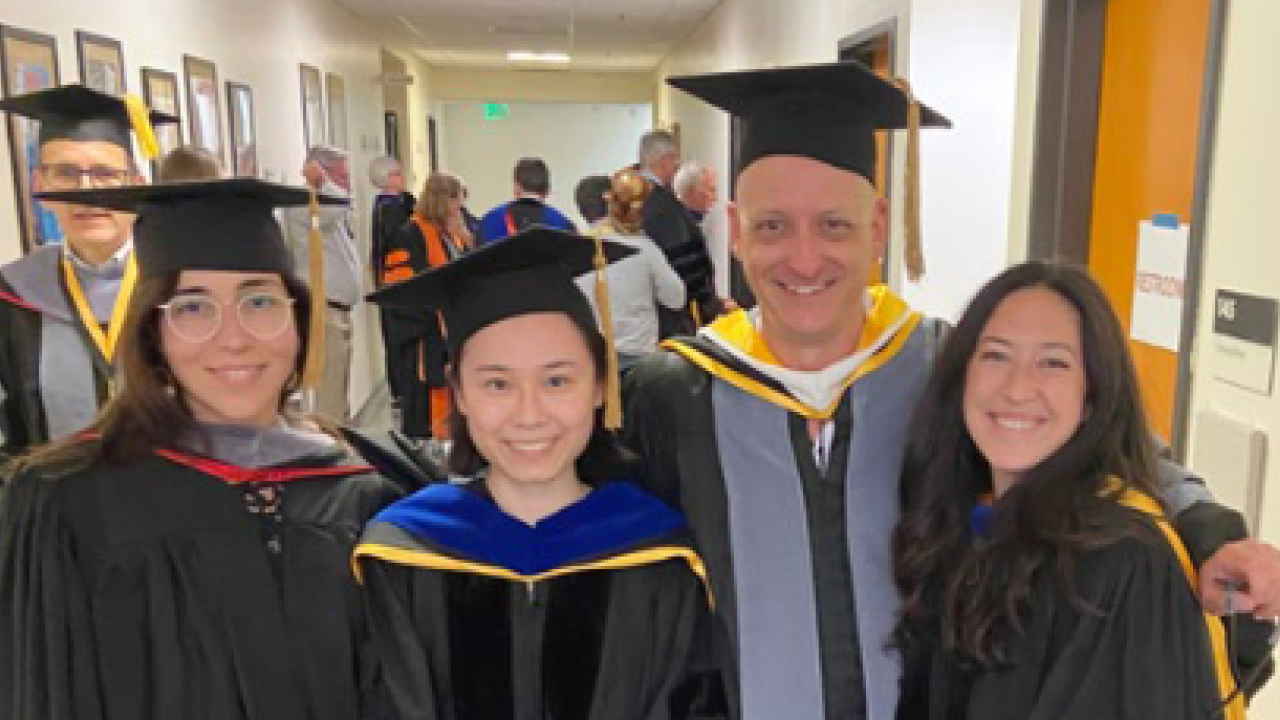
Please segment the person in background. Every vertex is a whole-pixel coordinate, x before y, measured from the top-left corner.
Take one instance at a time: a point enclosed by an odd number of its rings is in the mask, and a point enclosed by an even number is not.
[[[684,281],[691,306],[687,312],[661,311],[662,326],[661,337],[692,333],[701,325],[714,319],[722,310],[714,288],[714,272],[703,232],[676,195],[672,187],[680,162],[680,149],[674,135],[662,130],[653,130],[642,136],[638,149],[640,173],[654,186],[644,206],[642,224],[645,234],[655,242]]]
[[[609,346],[572,277],[631,251],[625,248],[545,228],[532,228],[370,297],[377,303],[438,310],[444,318],[452,363],[449,374],[456,407],[449,460],[453,481],[431,485],[374,517],[357,547],[354,559],[368,598],[381,669],[397,718],[549,718],[583,720],[724,718],[720,673],[706,661],[712,657],[707,588],[701,583],[702,560],[692,548],[680,516],[634,484],[613,431],[619,412]]]
[[[137,276],[132,243],[133,216],[127,213],[53,201],[38,202],[56,217],[64,242],[35,248],[24,256],[0,267],[0,463],[32,447],[68,436],[88,426],[110,394],[113,383],[114,361],[125,313]],[[133,154],[131,132],[136,131],[140,140],[153,136],[150,127],[133,127],[126,101],[76,84],[5,98],[0,104],[4,112],[39,121],[39,162],[30,179],[33,191],[118,187],[142,183]],[[153,124],[177,122],[177,118],[152,111],[142,113]]]
[[[412,214],[416,201],[412,193],[406,191],[406,182],[400,162],[391,156],[380,156],[371,161],[369,167],[369,180],[377,191],[372,210],[372,231],[370,237],[370,258],[375,287],[382,287],[382,270],[385,266],[385,250]]]
[[[686,304],[685,286],[662,252],[643,232],[641,225],[642,208],[652,187],[635,169],[627,167],[611,176],[605,196],[608,214],[595,225],[603,238],[634,250],[635,254],[610,265],[606,272],[609,290],[611,332],[620,367],[623,373],[644,356],[658,349],[658,306],[677,311]],[[576,278],[580,289],[592,304],[598,323],[603,322],[592,291],[596,280],[594,272]]]
[[[288,411],[288,398],[313,366],[309,345],[315,308],[307,288],[292,272],[292,257],[272,216],[273,206],[308,204],[310,191],[244,179],[58,193],[57,201],[138,213],[136,240],[140,277],[121,336],[121,389],[87,431],[21,458],[0,510],[0,715],[7,720],[73,719],[343,720],[381,716],[381,697],[368,646],[366,609],[350,570],[350,556],[360,529],[377,511],[402,495],[402,490],[355,457],[321,422]]]
[[[575,203],[580,214],[589,226],[593,227],[608,216],[609,212],[606,196],[610,191],[612,182],[609,175],[590,175],[581,179],[575,188]]]
[[[551,187],[549,170],[542,158],[524,157],[517,162],[513,175],[515,200],[495,206],[481,218],[478,245],[485,245],[501,239],[534,225],[541,225],[568,231],[574,231],[573,223],[558,210],[545,203]]]
[[[1009,720],[1040,717],[1200,719],[1213,716],[1234,689],[1221,620],[1203,613],[1196,596],[1194,567],[1166,512],[1140,390],[1124,333],[1102,289],[1081,269],[1031,261],[1009,268],[980,289],[947,337],[913,417],[901,477],[902,516],[894,533],[894,572],[904,600],[896,636],[907,660],[898,720]],[[1224,717],[1243,718],[1244,697],[1236,697]]]
[[[157,182],[193,181],[215,179],[223,176],[218,158],[212,153],[202,148],[188,145],[183,145],[165,154],[159,161],[156,177]]]
[[[677,196],[697,224],[701,225],[707,214],[715,205],[718,200],[717,184],[714,173],[708,168],[696,162],[690,161],[682,164],[676,174],[673,183],[673,188]]]
[[[402,431],[412,439],[447,438],[450,406],[445,367],[447,362],[445,345],[436,313],[424,309],[383,306],[381,310],[384,324],[384,354],[389,387],[400,409]],[[462,185],[455,176],[437,172],[426,180],[411,218],[386,247],[381,279],[384,286],[402,282],[420,273],[458,259],[470,249],[465,239],[457,236],[456,230],[461,224]]]
[[[296,266],[312,288],[322,289],[327,305],[325,316],[323,378],[313,395],[305,396],[306,406],[332,422],[341,423],[347,419],[351,360],[352,311],[364,294],[364,272],[351,223],[350,203],[346,205],[320,208],[319,230],[323,248],[323,271],[320,278],[312,277],[309,238],[313,226],[309,208],[286,208],[281,213],[286,239],[295,254]],[[307,186],[318,193],[351,199],[351,183],[348,152],[337,148],[319,145],[309,148],[301,172]]]

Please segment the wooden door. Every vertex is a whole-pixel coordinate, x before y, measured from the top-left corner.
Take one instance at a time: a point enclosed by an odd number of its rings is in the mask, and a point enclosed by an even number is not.
[[[1213,0],[1109,0],[1107,11],[1089,247],[1088,268],[1105,289],[1127,333],[1129,326],[1137,252],[1138,222],[1159,213],[1175,213],[1183,224],[1190,222],[1205,53]],[[1144,395],[1149,423],[1167,441],[1170,437],[1177,386],[1177,354],[1130,339],[1130,345]]]

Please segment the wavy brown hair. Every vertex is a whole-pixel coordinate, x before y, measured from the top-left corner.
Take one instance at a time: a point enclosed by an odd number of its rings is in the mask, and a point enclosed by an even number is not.
[[[1065,595],[1084,612],[1093,612],[1074,589],[1074,565],[1081,553],[1138,533],[1137,526],[1106,485],[1110,479],[1157,498],[1155,462],[1136,375],[1119,322],[1101,289],[1082,269],[1028,261],[1004,271],[979,291],[945,342],[911,423],[900,485],[902,516],[893,536],[895,578],[904,598],[895,641],[903,649],[938,644],[961,657],[989,666],[1007,660],[1010,643],[1022,632],[1033,582],[1044,573],[1052,573]],[[1086,417],[1066,444],[1027,472],[996,504],[990,532],[979,539],[971,529],[971,510],[992,488],[989,465],[969,435],[962,415],[967,369],[991,315],[1010,294],[1027,288],[1045,288],[1062,297],[1079,315],[1086,388]]]
[[[101,442],[87,443],[74,436],[35,450],[18,461],[18,469],[57,463],[90,463],[127,464],[144,458],[159,448],[173,447],[180,438],[198,436],[198,425],[161,351],[161,324],[164,312],[157,307],[171,299],[178,285],[180,272],[140,280],[133,293],[118,343],[116,384],[120,390],[105,406],[94,423],[81,434],[97,435]],[[299,350],[293,375],[280,392],[279,407],[283,412],[287,399],[297,388],[306,354],[310,314],[310,293],[303,281],[283,273],[280,278],[293,302],[295,325],[299,334]]]
[[[463,190],[461,181],[454,176],[446,173],[432,173],[425,182],[414,210],[425,219],[434,223],[440,228],[448,228],[450,220],[450,200],[461,198]]]

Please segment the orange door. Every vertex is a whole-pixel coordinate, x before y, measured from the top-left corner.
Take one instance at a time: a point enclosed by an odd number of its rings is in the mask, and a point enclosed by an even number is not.
[[[1106,291],[1127,332],[1129,327],[1137,253],[1138,222],[1157,213],[1176,213],[1181,223],[1190,223],[1205,49],[1213,0],[1109,0],[1107,14],[1088,267]],[[1170,438],[1176,390],[1177,356],[1172,352],[1130,339],[1130,347],[1140,379],[1150,424],[1166,441]]]

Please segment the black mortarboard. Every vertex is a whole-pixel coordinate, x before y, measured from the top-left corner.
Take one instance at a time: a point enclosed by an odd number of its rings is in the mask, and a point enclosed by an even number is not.
[[[294,274],[293,257],[273,214],[274,208],[316,203],[312,208],[313,218],[320,204],[347,205],[348,199],[314,194],[309,190],[246,178],[36,193],[37,198],[138,213],[133,232],[140,277],[155,277],[184,270],[206,270]],[[316,388],[324,366],[325,297],[318,225],[314,222],[309,244],[312,278],[321,278],[312,284],[308,346],[302,374],[302,386]]]
[[[924,274],[919,225],[918,128],[952,126],[948,119],[914,99],[905,85],[888,81],[858,62],[832,63],[668,78],[668,83],[734,115],[741,120],[738,172],[765,156],[784,155],[808,157],[875,181],[876,149],[874,130],[908,129],[904,246],[908,273],[914,281]]]
[[[794,155],[812,158],[872,179],[875,168],[874,130],[907,129],[911,99],[898,87],[856,62],[839,63],[696,75],[669,78],[666,82],[742,119],[740,165],[743,169],[759,158],[772,155]],[[920,125],[924,127],[950,127],[950,121],[930,108],[920,105]]]
[[[133,231],[140,273],[143,277],[163,275],[186,269],[290,273],[294,272],[292,256],[273,214],[275,207],[308,205],[311,195],[309,190],[244,178],[37,193],[37,198],[138,213]],[[320,196],[322,204],[345,204],[344,198]]]
[[[371,294],[367,299],[380,305],[438,310],[444,324],[447,347],[454,358],[466,340],[483,328],[509,318],[536,312],[563,312],[584,328],[596,326],[589,301],[576,284],[573,278],[635,253],[634,249],[623,245],[536,225],[502,240],[482,247],[445,264]],[[616,427],[620,420],[616,396],[616,373],[607,293],[602,274],[597,274],[596,301],[601,314],[601,327],[610,351],[606,426]]]
[[[104,141],[114,143],[131,152],[130,130],[136,130],[144,150],[155,142],[151,125],[179,122],[175,116],[148,109],[134,96],[118,97],[82,86],[73,84],[46,89],[0,100],[0,109],[40,121],[38,141],[42,145],[53,140]]]

